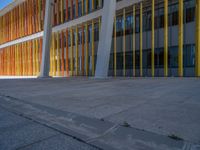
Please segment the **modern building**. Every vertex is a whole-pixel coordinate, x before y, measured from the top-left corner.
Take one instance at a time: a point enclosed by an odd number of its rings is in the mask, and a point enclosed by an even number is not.
[[[97,63],[99,57],[99,63],[104,60],[99,51],[104,51],[103,47],[99,47],[99,40],[101,34],[102,41],[101,45],[106,44],[106,39],[111,38],[110,49],[108,73],[109,76],[131,76],[129,77],[156,76],[164,77],[171,76],[200,76],[200,0],[117,0],[115,10],[116,11],[113,19],[103,11],[108,0],[55,0],[53,5],[52,20],[52,33],[50,55],[50,76],[95,76],[95,71],[98,72]],[[39,75],[42,60],[43,28],[44,28],[45,4],[46,0],[16,0],[5,8],[0,11],[0,75],[17,76],[35,76]],[[112,25],[113,33],[110,37],[108,37],[102,21],[103,15],[109,19],[106,25]],[[104,41],[103,39],[104,34],[106,36]]]

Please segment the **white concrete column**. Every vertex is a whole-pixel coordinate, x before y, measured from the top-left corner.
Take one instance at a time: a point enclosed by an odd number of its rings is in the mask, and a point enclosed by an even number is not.
[[[48,77],[49,77],[50,60],[50,51],[51,41],[52,27],[51,20],[52,16],[52,12],[53,2],[54,4],[53,0],[46,0],[45,13],[44,31],[43,41],[42,54],[42,60],[40,72],[40,76],[41,78]]]
[[[104,0],[104,5],[102,13],[102,21],[99,43],[98,47],[97,60],[95,76],[97,78],[104,78],[108,76],[109,63],[110,57],[111,46],[112,42],[113,26],[115,14],[116,8],[116,0]]]

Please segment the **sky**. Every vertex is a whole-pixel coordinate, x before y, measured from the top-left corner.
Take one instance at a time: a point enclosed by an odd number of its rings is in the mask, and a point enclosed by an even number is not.
[[[4,7],[13,1],[14,0],[0,0],[0,9],[4,8]]]

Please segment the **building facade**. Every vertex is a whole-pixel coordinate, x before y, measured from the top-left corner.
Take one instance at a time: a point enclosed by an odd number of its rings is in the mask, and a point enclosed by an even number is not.
[[[108,76],[148,77],[156,76],[160,77],[181,76],[200,76],[200,4],[199,0],[117,0],[116,13],[114,20],[113,32]],[[52,22],[52,36],[50,54],[50,75],[63,77],[76,76],[94,76],[96,67],[99,38],[99,34],[101,31],[101,25],[102,13],[104,4],[104,0],[55,0],[53,5]],[[40,72],[40,67],[42,56],[43,33],[45,10],[45,0],[16,0],[8,6],[0,11],[0,75],[5,76],[38,76]]]

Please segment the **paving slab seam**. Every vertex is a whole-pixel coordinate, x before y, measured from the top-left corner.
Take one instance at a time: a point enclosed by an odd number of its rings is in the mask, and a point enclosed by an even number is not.
[[[40,120],[38,122],[37,118],[29,117],[28,116],[23,114],[20,112],[14,111],[11,109],[7,107],[2,106],[0,105],[1,108],[5,109],[9,112],[24,118],[32,121],[43,126],[58,132],[61,134],[63,134],[72,138],[78,141],[83,143],[100,150],[117,150],[115,149],[114,149],[108,145],[97,142],[95,142],[95,144],[91,143],[95,141],[87,142],[88,138],[86,141],[85,138],[79,138],[83,136],[81,135],[80,135],[73,131],[69,129],[65,129],[60,126],[59,126],[48,124],[45,123]]]
[[[100,135],[99,136],[88,139],[87,140],[88,143],[90,143],[95,141],[100,138],[101,138],[114,131],[118,129],[120,126],[119,124],[115,124],[115,125]]]
[[[110,147],[104,140],[104,143],[101,141],[106,139],[101,139],[105,136],[109,137],[110,136],[114,136],[112,135],[116,134],[111,132],[120,129],[125,131],[128,130],[138,130],[138,132],[144,132],[144,133],[156,136],[160,136],[158,134],[147,132],[149,131],[142,131],[138,129],[130,128],[125,128],[121,126],[117,125],[112,125],[111,123],[111,127],[110,127],[104,132],[98,136],[93,136],[92,138],[88,138],[82,137],[83,136],[77,134],[76,131],[70,131],[70,129],[60,130],[63,129],[59,126],[62,124],[49,124],[43,120],[40,119],[38,122],[38,118],[35,116],[31,116],[31,114],[27,114],[23,112],[20,111],[22,110],[17,110],[17,108],[16,107],[13,111],[12,105],[11,107],[7,106],[3,106],[8,109],[14,113],[16,113],[19,115],[34,121],[43,125],[47,127],[55,130],[68,136],[72,137],[85,143],[91,145],[89,146],[94,146],[95,148],[102,149],[101,147],[103,147],[103,149],[108,149],[110,150],[115,148]],[[10,100],[12,102],[13,100],[18,102],[18,105],[20,105],[19,103],[20,101],[23,105],[23,101],[22,103],[21,100],[14,98],[13,98],[9,96],[2,95],[1,97],[3,98],[3,97]],[[184,147],[182,150],[186,150],[185,147],[186,148],[190,147],[189,150],[191,149],[191,146],[187,146],[191,144],[185,143],[188,141],[184,141]],[[105,124],[106,122],[105,120],[105,122],[103,121]],[[163,136],[161,136],[161,137],[165,137]],[[6,101],[5,98],[4,100]],[[78,136],[73,136],[76,135]],[[120,132],[119,130],[118,132]],[[80,138],[77,138],[78,137]]]
[[[53,135],[49,137],[42,139],[39,140],[29,144],[25,145],[21,147],[16,148],[16,150],[20,150],[33,145],[39,143],[50,139],[55,137],[59,135],[60,134],[56,134],[54,135]],[[27,118],[26,117],[26,119],[27,119]]]
[[[8,111],[9,112],[24,118],[32,121],[43,126],[58,132],[61,134],[63,134],[67,136],[71,137],[76,140],[80,142],[84,143],[90,146],[100,150],[104,150],[101,148],[96,146],[96,145],[89,143],[88,143],[84,140],[80,138],[76,137],[78,136],[74,136],[71,134],[67,134],[69,133],[65,132],[59,128],[54,127],[56,126],[49,125],[40,121],[39,122],[36,118],[30,117],[29,116],[22,113],[18,111],[14,110],[11,108],[3,106],[0,104],[0,107]],[[14,99],[16,99],[15,97]]]
[[[27,115],[29,114],[24,114],[23,112],[16,110],[15,110],[11,108],[6,106],[2,106],[1,102],[0,104],[0,108],[1,107],[14,114],[22,117],[27,119],[44,126],[54,130],[55,131],[59,132],[60,133],[71,137],[77,140],[78,141],[82,142],[91,146],[100,150],[104,150],[100,147],[106,148],[104,149],[113,150],[111,149],[116,150],[114,149],[108,145],[104,144],[103,146],[103,144],[99,144],[99,142],[96,142],[96,144],[93,144],[86,141],[90,138],[83,137],[75,132],[69,129],[65,129],[61,127],[63,126],[53,124],[49,124],[40,119],[36,118],[32,116]],[[9,96],[0,94],[0,98],[1,98],[5,97],[3,98],[10,99],[11,101],[13,100],[18,102],[25,103],[24,101],[17,98],[16,98]],[[101,147],[97,146],[95,145],[101,145]]]
[[[96,146],[96,145],[89,143],[88,143],[84,140],[77,137],[78,136],[74,136],[71,134],[67,134],[69,133],[62,131],[64,130],[60,130],[60,128],[57,128],[54,126],[49,125],[45,123],[43,123],[40,121],[38,121],[38,120],[31,117],[27,117],[29,116],[23,114],[20,112],[15,111],[7,107],[1,106],[0,104],[0,107],[8,111],[9,112],[24,118],[34,122],[35,123],[39,124],[43,126],[58,132],[61,134],[68,136],[78,141],[88,145],[97,149],[102,150],[104,149],[101,148]]]

